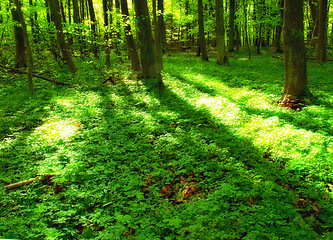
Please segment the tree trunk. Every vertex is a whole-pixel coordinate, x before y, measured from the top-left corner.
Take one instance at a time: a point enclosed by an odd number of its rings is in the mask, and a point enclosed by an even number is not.
[[[165,0],[158,0],[158,4],[157,9],[158,7],[157,21],[155,27],[155,37],[156,57],[156,69],[157,73],[158,87],[161,92],[163,89],[163,84],[161,71],[163,70],[163,56],[162,58],[163,52],[163,26],[164,24],[162,10],[163,12],[163,1]]]
[[[235,43],[235,26],[234,21],[235,23],[235,0],[230,0],[230,6],[229,23],[229,41],[228,50],[229,52],[234,51]]]
[[[162,71],[163,69],[163,62],[162,58],[163,52],[163,17],[162,13],[163,1],[165,0],[158,0],[158,5],[157,7],[158,11],[155,28],[156,34],[155,32],[155,37],[156,57],[156,64],[158,72]]]
[[[156,73],[155,48],[154,50],[152,33],[151,24],[148,11],[147,0],[134,0],[135,9],[137,21],[138,33],[140,44],[140,57],[142,72],[144,78],[151,78],[155,77]]]
[[[121,7],[123,18],[124,24],[124,28],[129,55],[131,62],[131,66],[133,70],[135,70],[139,71],[140,69],[140,65],[139,58],[136,45],[133,37],[132,32],[131,26],[129,20],[129,16],[128,5],[127,0],[121,0]]]
[[[28,35],[27,28],[23,14],[21,8],[21,2],[20,4],[19,0],[15,0],[15,4],[17,9],[17,13],[19,17],[22,27],[22,31],[24,36],[26,49],[27,49],[28,61],[28,89],[31,95],[32,93],[33,95],[33,82],[32,78],[33,68],[33,59],[32,52],[30,44]]]
[[[277,53],[281,53],[283,52],[280,41],[281,40],[282,28],[282,23],[280,24],[276,27],[275,45],[275,52]],[[280,14],[282,22],[283,20],[283,14],[284,0],[280,0],[280,1],[278,5],[280,9]]]
[[[14,25],[14,29],[16,45],[16,55],[15,59],[16,65],[15,63],[15,68],[18,68],[27,66],[26,62],[25,49],[25,41],[23,32],[22,27],[18,24],[20,23],[20,19],[17,9],[12,8],[11,10],[13,21],[17,23],[17,24]]]
[[[71,54],[68,48],[68,46],[65,40],[65,36],[64,36],[62,24],[61,19],[59,4],[58,0],[49,0],[50,7],[54,22],[57,32],[57,38],[60,49],[65,60],[71,73],[75,74],[77,70],[75,65]]]
[[[206,46],[205,33],[204,29],[203,12],[203,7],[202,0],[198,0],[198,14],[199,32],[199,43],[201,54],[202,60],[207,61],[208,61],[207,51]]]
[[[303,29],[304,31],[303,20],[303,0],[285,0],[284,11],[284,21],[283,32],[284,52],[285,74],[285,82],[283,92],[284,94],[282,103],[287,103],[296,98],[302,98],[309,94],[307,83],[306,53],[305,48],[304,40],[304,36]]]
[[[318,37],[318,0],[309,0],[310,13],[311,15],[312,21],[310,21],[310,27],[311,35],[311,39],[314,39]]]
[[[320,0],[319,6],[319,10],[318,29],[318,35],[317,48],[317,52],[316,61],[319,62],[326,62],[327,60],[326,52],[327,36],[327,0]]]
[[[105,46],[106,64],[106,65],[108,69],[111,65],[110,58],[110,52],[109,41],[110,37],[109,30],[109,20],[108,13],[109,9],[108,0],[103,0],[103,10],[104,22],[105,32],[104,36]]]
[[[247,21],[248,23],[247,16],[247,8],[246,10],[247,4],[247,0],[243,0],[243,4],[244,18],[244,24],[245,40],[248,52],[249,57],[249,61],[251,58],[250,45],[249,41],[248,32],[248,26]]]
[[[220,64],[224,64],[228,63],[227,52],[226,54],[225,35],[224,17],[223,0],[215,0],[216,23],[216,32],[217,50],[218,54],[217,57],[217,63]]]
[[[94,9],[93,5],[93,1],[92,0],[88,0],[89,12],[91,23],[91,28],[93,36],[92,35],[93,43],[93,53],[96,58],[98,57],[97,39],[96,25],[97,23]]]

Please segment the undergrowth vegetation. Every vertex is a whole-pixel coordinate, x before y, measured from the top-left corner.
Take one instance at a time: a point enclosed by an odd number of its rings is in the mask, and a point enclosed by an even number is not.
[[[138,80],[135,73],[125,71],[125,66],[115,66],[113,71],[117,71],[117,85],[100,84],[101,78],[95,64],[82,66],[75,83],[89,87],[61,87],[42,82],[36,83],[36,94],[31,97],[27,94],[25,77],[1,72],[0,113],[0,238],[41,239],[264,239],[316,239],[333,238],[332,176],[333,158],[333,88],[332,84],[333,68],[331,61],[322,66],[312,62],[308,63],[309,83],[315,98],[298,112],[280,107],[278,103],[283,85],[284,62],[268,53],[248,60],[245,52],[239,52],[230,57],[230,67],[216,65],[214,61],[203,62],[187,53],[173,54],[165,59],[164,79],[165,89],[163,93],[158,92],[155,80]],[[12,190],[5,190],[3,186],[37,177],[41,176],[39,180]]]

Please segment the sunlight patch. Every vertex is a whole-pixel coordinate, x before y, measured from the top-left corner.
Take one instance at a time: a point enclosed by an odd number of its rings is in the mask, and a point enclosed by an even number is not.
[[[74,136],[80,125],[80,124],[77,120],[71,119],[60,120],[54,119],[48,119],[50,120],[46,122],[35,130],[35,134],[40,138],[45,140],[49,142],[52,142],[62,140],[66,141],[70,139],[73,135]]]

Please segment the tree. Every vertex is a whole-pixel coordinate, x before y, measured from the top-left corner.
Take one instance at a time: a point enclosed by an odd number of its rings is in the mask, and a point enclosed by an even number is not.
[[[51,12],[56,29],[57,35],[58,44],[64,58],[66,62],[71,73],[75,74],[77,70],[67,44],[65,40],[65,36],[64,36],[61,18],[60,11],[59,3],[58,0],[49,0],[49,1]]]
[[[224,17],[223,0],[215,0],[216,23],[216,27],[217,49],[218,52],[217,61],[218,64],[226,64],[228,61],[226,50],[225,41],[225,32],[224,21]]]
[[[203,5],[202,0],[198,0],[198,15],[199,33],[199,46],[202,58],[202,60],[207,61],[208,61],[207,51],[206,46],[205,33],[204,29],[203,12]]]
[[[15,0],[16,10],[17,8],[17,13],[19,17],[21,23],[23,35],[25,40],[25,46],[27,50],[28,60],[28,88],[30,93],[33,94],[33,82],[32,78],[33,68],[33,61],[32,52],[30,44],[27,30],[27,26],[23,15],[21,7],[21,2],[20,4],[19,0]]]
[[[140,51],[140,57],[142,72],[144,78],[152,78],[156,76],[156,71],[155,50],[153,45],[153,41],[151,25],[147,4],[147,0],[134,0],[134,1],[138,31]]]
[[[306,54],[304,41],[303,24],[303,0],[285,0],[284,9],[284,21],[283,32],[284,52],[285,74],[285,82],[283,91],[284,95],[283,98],[282,103],[287,103],[297,98],[302,98],[309,94],[307,82]]]
[[[109,7],[108,0],[104,0],[102,1],[103,7],[103,11],[104,25],[105,31],[104,35],[105,47],[106,63],[105,63],[108,68],[111,66],[110,55],[109,38],[110,40],[109,29]]]
[[[282,53],[283,51],[281,47],[280,41],[281,37],[282,29],[282,24],[278,24],[280,25],[276,26],[276,30],[275,43],[275,52],[278,53]],[[282,22],[283,20],[283,14],[284,0],[279,0],[278,6],[280,9],[280,15]]]
[[[93,5],[93,1],[92,0],[88,0],[89,12],[91,23],[91,28],[93,36],[93,52],[95,57],[98,57],[98,53],[97,42],[96,44],[97,38],[96,25],[97,23],[94,9]]]
[[[132,32],[131,26],[129,20],[129,16],[128,5],[127,0],[121,0],[121,7],[123,18],[124,24],[124,28],[127,46],[130,60],[131,60],[131,66],[133,70],[140,70],[140,65],[139,58],[136,45],[133,37]]]
[[[228,51],[234,51],[235,43],[235,23],[234,25],[235,19],[235,0],[230,0],[230,4],[229,21],[229,40]]]
[[[14,24],[14,29],[16,45],[15,48],[16,48],[16,52],[15,63],[16,61],[15,67],[18,68],[22,67],[27,66],[26,62],[25,43],[24,35],[23,33],[22,26],[20,26],[20,19],[17,8],[11,8],[12,17],[14,22],[16,22],[15,26]]]
[[[320,0],[319,5],[319,10],[318,29],[318,33],[317,50],[317,54],[316,58],[317,62],[326,62],[327,60],[326,52],[327,36],[327,0]]]

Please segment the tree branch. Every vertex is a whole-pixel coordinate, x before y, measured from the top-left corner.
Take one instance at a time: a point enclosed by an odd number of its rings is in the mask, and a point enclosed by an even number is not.
[[[59,81],[52,79],[46,77],[41,75],[35,74],[33,72],[32,76],[54,83],[58,85],[63,85],[74,86],[73,84]],[[0,67],[11,70],[11,71],[22,74],[28,74],[28,72],[15,68],[10,67],[6,66],[0,64]]]

